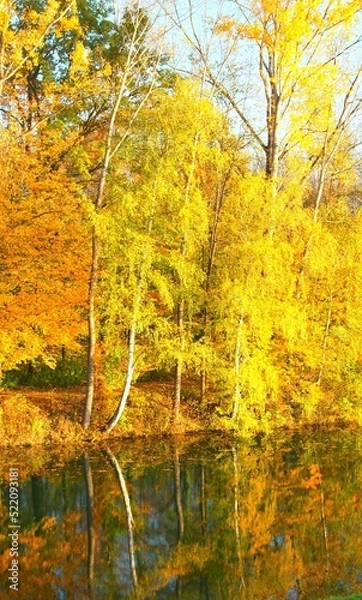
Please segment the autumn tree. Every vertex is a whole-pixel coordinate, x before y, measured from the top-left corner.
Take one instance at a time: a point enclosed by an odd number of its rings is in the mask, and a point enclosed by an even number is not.
[[[6,177],[1,186],[2,227],[5,231],[2,258],[2,312],[3,318],[1,363],[4,370],[38,359],[54,367],[61,349],[82,351],[81,340],[85,338],[84,318],[86,290],[86,273],[89,266],[89,230],[84,189],[90,180],[89,161],[80,144],[93,135],[97,127],[103,126],[102,116],[107,110],[106,96],[99,93],[100,70],[104,67],[99,55],[102,35],[106,50],[110,51],[116,28],[106,17],[110,10],[96,2],[78,7],[75,2],[63,3],[38,3],[30,1],[2,3],[1,19],[1,164]]]
[[[360,6],[357,0],[346,2],[340,0],[300,2],[281,0],[248,2],[241,4],[237,1],[230,3],[229,11],[222,2],[207,20],[203,32],[197,24],[197,7],[191,2],[182,13],[172,0],[164,4],[164,11],[173,24],[181,30],[201,67],[202,78],[206,70],[208,81],[223,101],[236,116],[251,146],[262,156],[266,175],[272,178],[283,172],[285,158],[296,145],[295,136],[307,136],[309,131],[317,131],[314,124],[316,116],[319,121],[319,109],[311,99],[316,94],[331,96],[330,77],[334,79],[337,72],[343,80],[346,75],[344,67],[351,51],[361,42],[356,28]],[[333,95],[345,98],[350,109],[353,100],[344,83]],[[304,156],[310,168],[317,156]],[[349,82],[355,93],[357,84],[353,74]],[[299,114],[298,124],[293,123],[293,116]],[[345,124],[344,120],[339,123],[340,130]],[[206,6],[205,13],[207,18],[209,12]]]
[[[112,160],[122,147],[131,130],[131,126],[154,87],[156,80],[160,54],[151,33],[151,24],[145,10],[137,3],[130,8],[126,8],[119,26],[119,31],[122,45],[117,54],[117,59],[111,72],[111,102],[108,118],[104,128],[99,173],[95,186],[94,200],[95,220],[103,208],[105,197],[107,179]],[[100,250],[96,224],[93,228],[92,239],[92,254],[88,301],[88,349],[87,372],[87,389],[84,409],[83,424],[84,428],[89,428],[94,395],[95,381],[95,363],[97,340],[97,320],[95,303],[97,294],[97,286]]]
[[[110,204],[104,211],[103,230],[106,266],[104,272],[105,305],[102,311],[104,346],[115,358],[123,378],[123,390],[118,407],[108,426],[109,431],[116,425],[124,412],[131,384],[134,379],[136,361],[138,373],[163,365],[174,371],[175,386],[173,412],[176,420],[180,411],[181,377],[186,370],[199,369],[202,349],[198,339],[198,318],[203,300],[203,275],[200,258],[207,231],[207,197],[202,175],[207,165],[216,164],[219,157],[218,150],[212,146],[216,132],[223,128],[223,120],[207,98],[197,97],[198,89],[192,82],[179,80],[170,92],[163,90],[156,91],[143,110],[143,114],[129,141],[130,147],[127,160],[118,160],[118,167],[114,166],[110,180]],[[122,362],[122,338],[127,352]]]
[[[170,359],[174,361],[174,390],[173,413],[175,421],[179,418],[182,392],[182,380],[184,376],[194,376],[204,371],[212,350],[205,335],[205,322],[206,290],[210,283],[213,257],[209,254],[206,259],[206,249],[211,242],[210,252],[213,254],[217,227],[213,221],[214,209],[214,195],[210,180],[221,180],[228,158],[224,158],[219,139],[228,135],[228,122],[215,108],[211,100],[192,82],[179,82],[176,95],[167,99],[163,108],[162,127],[163,151],[159,161],[159,173],[166,194],[171,202],[172,220],[165,228],[164,245],[169,264],[168,269],[175,310],[175,327],[173,335],[165,341],[161,356],[166,364],[170,364]]]
[[[208,371],[215,371],[218,362],[215,341],[215,325],[216,319],[213,310],[215,306],[215,295],[218,296],[219,276],[217,266],[218,257],[226,240],[222,233],[222,225],[230,194],[234,203],[233,188],[233,181],[248,171],[248,161],[241,149],[243,145],[240,138],[231,134],[225,120],[226,127],[220,130],[213,143],[214,149],[213,159],[205,163],[201,170],[201,185],[207,199],[208,233],[203,245],[201,253],[201,262],[203,273],[203,303],[200,327],[200,338],[203,348],[202,362],[200,372],[200,400],[202,404],[206,399]]]
[[[42,3],[36,7],[35,3],[9,0],[5,0],[1,2],[0,13],[1,17],[0,66],[0,83],[2,95],[10,84],[32,64],[36,71],[40,69],[35,58],[51,36],[54,39],[59,31],[74,28],[74,20],[72,21],[75,5],[74,0],[67,2],[62,6],[57,1],[48,4]],[[29,93],[35,92],[29,81]]]
[[[203,33],[193,0],[182,10],[174,0],[162,3],[163,13],[181,33],[192,53],[184,66],[193,77],[176,77],[176,67],[167,67],[153,6],[147,10],[137,1],[122,11],[107,0],[62,3],[31,0],[7,1],[0,6],[0,164],[3,176],[0,186],[0,253],[0,367],[4,371],[36,359],[53,366],[61,348],[77,351],[87,346],[87,387],[83,418],[84,429],[90,426],[96,381],[104,383],[105,393],[118,396],[105,429],[109,432],[120,422],[137,376],[158,369],[173,376],[172,419],[179,421],[184,385],[199,380],[203,404],[218,402],[215,417],[242,430],[268,429],[297,420],[361,417],[361,252],[359,120],[361,116],[361,70],[358,63],[360,3],[356,0],[307,1],[269,0],[207,4]]]
[[[24,150],[24,146],[10,137],[10,132],[2,130],[1,134],[0,159],[3,176],[0,187],[1,239],[1,310],[0,359],[1,369],[5,371],[32,360],[40,359],[47,364],[54,365],[62,347],[71,350],[80,350],[80,337],[85,335],[84,318],[87,271],[87,244],[85,204],[79,187],[68,179],[65,168],[54,171],[43,162],[41,148],[38,154]]]
[[[165,14],[179,30],[193,49],[196,60],[189,69],[199,65],[201,77],[205,76],[216,97],[235,117],[235,127],[239,124],[246,153],[251,157],[250,174],[233,177],[232,203],[223,207],[219,248],[215,255],[215,287],[207,291],[212,320],[215,324],[214,347],[219,349],[218,369],[214,369],[214,379],[227,382],[228,392],[234,399],[230,412],[233,418],[254,418],[275,419],[276,414],[287,420],[294,402],[282,404],[296,384],[296,372],[308,372],[305,384],[314,377],[319,388],[324,367],[309,370],[307,356],[297,361],[296,371],[293,366],[295,343],[303,349],[305,336],[309,335],[311,352],[321,366],[325,361],[332,320],[331,306],[327,300],[339,284],[331,282],[342,278],[342,272],[335,268],[342,258],[342,228],[338,232],[325,217],[334,204],[343,224],[354,218],[349,213],[348,193],[335,193],[331,190],[340,176],[341,183],[348,173],[353,180],[356,137],[352,129],[360,113],[360,69],[355,65],[354,54],[360,43],[357,26],[360,5],[356,2],[261,2],[229,3],[229,13],[221,2],[215,9],[213,22],[205,20],[205,30],[201,31],[196,8],[191,1],[182,13],[174,2],[164,4]],[[309,261],[319,255],[323,273],[309,280]],[[329,262],[327,249],[329,241],[336,250],[334,263]],[[316,304],[311,315],[306,285]],[[266,181],[254,174],[258,170],[266,176]],[[315,323],[316,311],[320,311],[320,322]],[[322,208],[323,204],[331,205],[327,212]],[[262,157],[263,168],[255,160]]]

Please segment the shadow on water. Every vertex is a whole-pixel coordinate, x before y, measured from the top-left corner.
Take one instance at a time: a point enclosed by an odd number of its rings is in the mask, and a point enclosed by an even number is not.
[[[0,594],[2,598],[14,598],[14,591],[10,589],[11,545],[9,511],[9,469],[16,466],[19,476],[18,598],[33,600],[64,599],[91,600],[125,598],[146,600],[156,598],[255,600],[312,600],[336,598],[362,598],[362,437],[355,432],[341,431],[283,434],[268,441],[261,439],[248,443],[212,436],[182,440],[129,442],[95,451],[68,460],[45,455],[4,456],[0,463],[1,484],[0,525]]]

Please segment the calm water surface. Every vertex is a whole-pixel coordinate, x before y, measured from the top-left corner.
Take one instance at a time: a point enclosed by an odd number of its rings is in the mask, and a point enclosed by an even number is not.
[[[285,434],[270,441],[260,440],[249,443],[211,436],[183,441],[124,442],[69,459],[34,453],[5,453],[0,461],[0,598],[97,600],[119,598],[204,600],[314,600],[353,595],[362,599],[362,436],[357,432],[339,431],[331,433]],[[19,529],[13,528],[9,515],[10,468],[18,470],[19,492]],[[19,551],[18,566],[19,592],[10,589],[11,546]],[[18,530],[18,538],[9,535]]]

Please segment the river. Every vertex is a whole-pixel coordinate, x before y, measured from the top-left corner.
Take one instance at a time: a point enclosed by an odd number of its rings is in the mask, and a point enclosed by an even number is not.
[[[0,598],[97,600],[119,598],[205,600],[313,600],[348,597],[362,599],[362,435],[355,431],[341,430],[329,432],[311,430],[303,433],[281,433],[268,440],[261,438],[249,442],[218,435],[173,439],[126,441],[69,455],[65,449],[55,452],[29,450],[5,452],[0,460],[1,487],[0,524]]]

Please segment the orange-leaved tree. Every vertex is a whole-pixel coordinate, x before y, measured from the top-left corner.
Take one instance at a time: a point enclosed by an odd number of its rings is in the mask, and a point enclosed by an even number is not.
[[[64,169],[53,171],[39,159],[36,150],[30,152],[23,145],[11,139],[9,132],[1,131],[0,158],[2,177],[0,185],[1,272],[0,329],[0,364],[3,371],[13,368],[26,361],[41,359],[52,366],[60,348],[79,348],[80,337],[85,334],[84,310],[85,310],[88,240],[82,196],[76,184],[69,179]]]

